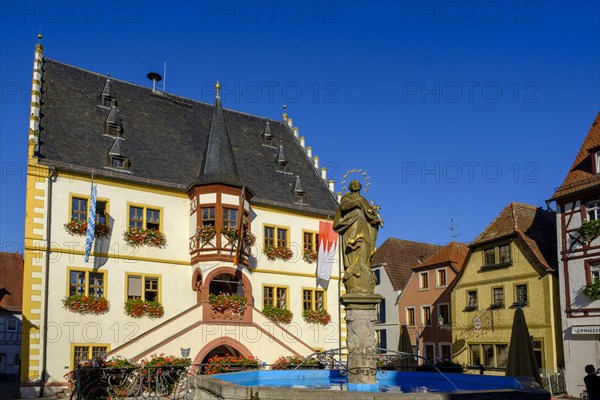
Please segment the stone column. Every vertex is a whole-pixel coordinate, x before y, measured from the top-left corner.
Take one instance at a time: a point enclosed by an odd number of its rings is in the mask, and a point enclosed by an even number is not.
[[[341,299],[346,311],[348,359],[348,385],[349,390],[367,390],[369,385],[377,386],[376,373],[376,364],[377,344],[374,324],[377,319],[376,305],[380,303],[382,296],[377,294],[359,295],[345,294]]]

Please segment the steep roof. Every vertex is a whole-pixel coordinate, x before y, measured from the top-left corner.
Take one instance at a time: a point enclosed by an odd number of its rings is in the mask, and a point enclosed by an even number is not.
[[[0,311],[21,312],[22,307],[23,273],[23,259],[20,253],[4,253],[0,253]]]
[[[556,230],[556,224],[555,213],[522,203],[512,202],[501,211],[501,212],[492,222],[471,244],[472,247],[480,245],[491,241],[515,235],[520,237],[543,267],[548,270],[555,270],[557,265]]]
[[[596,117],[586,137],[583,142],[575,159],[561,186],[557,188],[551,199],[555,199],[579,191],[600,185],[600,175],[595,173],[592,158],[595,152],[600,151],[600,111]]]
[[[108,155],[115,141],[115,136],[106,134],[106,122],[112,108],[102,106],[102,94],[108,77],[44,58],[42,73],[42,100],[40,127],[39,163],[55,166],[59,169],[78,171],[120,180],[173,188],[185,192],[189,186],[197,182],[202,173],[209,170],[222,175],[237,169],[239,181],[255,194],[251,202],[325,215],[333,215],[337,208],[337,202],[297,139],[285,123],[271,120],[267,129],[267,118],[245,114],[220,107],[220,100],[213,105],[160,92],[110,77],[110,90],[114,97],[123,139],[119,146],[126,149],[129,163],[129,170],[119,170],[108,165]],[[302,204],[295,202],[294,188],[295,176],[301,176],[306,201]],[[280,143],[285,147],[288,173],[278,171],[277,157]],[[218,158],[224,146],[233,156],[221,170]],[[263,135],[266,129],[270,130],[273,145],[265,145]],[[212,145],[209,140],[211,129],[218,138],[212,151],[208,151]],[[225,138],[230,140],[228,147]]]
[[[423,262],[413,267],[413,269],[418,269],[435,266],[451,264],[456,270],[457,273],[462,267],[469,249],[467,244],[456,242],[450,242],[450,243],[441,248]]]
[[[413,267],[418,264],[420,259],[423,260],[434,254],[441,246],[427,243],[404,240],[393,238],[389,238],[377,249],[372,259],[371,266],[382,264],[386,264],[384,268],[390,280],[394,290],[403,290],[410,277]]]

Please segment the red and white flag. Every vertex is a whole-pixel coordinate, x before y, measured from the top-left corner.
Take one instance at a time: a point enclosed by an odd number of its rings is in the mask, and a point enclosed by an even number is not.
[[[334,261],[334,257],[337,245],[338,235],[333,229],[333,223],[331,222],[320,221],[319,226],[318,260],[317,267],[317,285],[319,285],[326,289],[329,283],[332,271]]]

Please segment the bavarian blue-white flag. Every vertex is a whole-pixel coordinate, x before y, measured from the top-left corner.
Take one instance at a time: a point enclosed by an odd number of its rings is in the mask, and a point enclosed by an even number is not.
[[[92,186],[88,214],[86,236],[85,252],[85,256],[84,261],[88,262],[95,235],[96,209],[96,187],[92,182]]]

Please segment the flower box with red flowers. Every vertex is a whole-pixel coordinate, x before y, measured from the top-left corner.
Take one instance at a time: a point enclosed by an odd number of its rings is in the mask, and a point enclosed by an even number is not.
[[[303,310],[303,319],[308,323],[327,325],[331,321],[331,317],[329,313],[325,310]]]
[[[99,315],[108,312],[110,307],[107,299],[103,297],[99,297],[82,295],[72,295],[62,299],[63,307],[69,311],[85,315],[88,314]]]
[[[270,261],[274,261],[276,259],[280,259],[286,261],[292,258],[293,254],[292,250],[286,247],[280,246],[282,247],[271,247],[269,246],[265,248],[264,252],[267,257]]]
[[[74,236],[85,236],[87,232],[87,221],[77,220],[72,220],[69,222],[64,224],[65,230],[70,234]],[[95,223],[95,237],[104,237],[109,235],[109,229],[108,225],[100,223]]]
[[[134,247],[147,246],[162,248],[166,246],[166,238],[165,234],[157,230],[153,229],[143,229],[136,227],[130,227],[128,230],[124,231],[123,236],[125,241],[130,245]]]
[[[164,316],[164,310],[163,306],[159,303],[155,301],[145,301],[141,299],[128,299],[125,303],[125,313],[129,316],[135,318],[141,318],[146,316],[152,319],[160,318]]]
[[[324,365],[314,358],[297,356],[280,356],[275,362],[272,366],[272,370],[302,369],[324,369]]]
[[[286,309],[273,306],[265,306],[262,311],[264,315],[273,321],[280,324],[288,324],[292,322],[293,316],[292,312]]]
[[[316,262],[318,258],[318,254],[317,252],[309,251],[305,251],[303,255],[303,260],[308,263],[311,264],[314,262]]]
[[[235,314],[244,315],[246,306],[246,299],[240,296],[232,294],[221,293],[217,295],[215,294],[209,294],[209,302],[213,310],[219,313],[224,313],[229,310]]]
[[[258,369],[260,366],[260,360],[251,355],[249,356],[234,356],[227,354],[224,356],[214,356],[208,359],[207,364],[203,368],[203,372],[206,374],[212,374],[228,372],[232,372],[249,369]]]
[[[211,241],[216,235],[216,229],[214,226],[210,225],[203,225],[196,228],[196,238],[202,243],[207,243]]]

